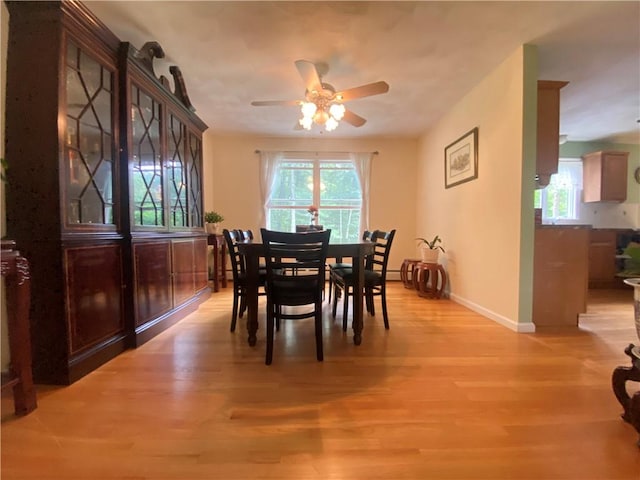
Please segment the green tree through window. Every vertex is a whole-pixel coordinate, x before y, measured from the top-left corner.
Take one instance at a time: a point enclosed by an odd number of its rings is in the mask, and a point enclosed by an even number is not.
[[[267,206],[268,211],[267,222],[268,228],[281,231],[295,231],[295,225],[309,225],[312,217],[307,210],[311,204],[319,208],[319,224],[332,230],[332,242],[340,242],[357,241],[360,236],[360,220],[362,204],[362,193],[355,168],[350,160],[334,159],[292,160],[283,160],[280,165]]]

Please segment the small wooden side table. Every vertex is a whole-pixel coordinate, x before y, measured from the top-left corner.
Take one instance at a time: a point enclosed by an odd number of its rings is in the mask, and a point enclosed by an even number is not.
[[[208,237],[208,245],[213,246],[213,270],[210,279],[213,280],[213,288],[214,292],[218,292],[220,287],[225,288],[227,287],[226,271],[226,242],[224,236],[221,234],[210,234]]]
[[[413,279],[415,274],[415,266],[421,262],[419,259],[404,259],[400,269],[400,277],[403,284],[405,288],[411,289],[415,288]]]
[[[631,398],[628,394],[625,387],[626,381],[631,381],[640,382],[640,348],[631,344],[626,347],[625,352],[631,359],[632,367],[618,367],[614,369],[612,376],[612,385],[614,393],[619,402],[622,406],[624,411],[621,416],[624,421],[631,424],[640,435],[640,391],[637,391]],[[640,438],[637,445],[640,447]]]
[[[445,288],[447,280],[446,272],[443,266],[437,263],[429,263],[419,262],[414,266],[413,275],[413,285],[419,296],[427,298],[436,299],[441,298]]]
[[[16,415],[24,415],[34,410],[37,406],[36,391],[32,376],[32,354],[30,335],[30,320],[29,316],[31,291],[29,263],[16,248],[15,242],[11,240],[3,240],[1,244],[0,271],[5,280],[6,290],[7,322],[10,356],[10,362],[9,373],[2,373],[2,389],[9,388],[13,390],[14,407]]]

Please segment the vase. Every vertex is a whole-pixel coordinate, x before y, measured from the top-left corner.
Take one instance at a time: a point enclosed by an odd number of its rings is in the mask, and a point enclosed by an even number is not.
[[[640,339],[640,278],[631,278],[627,279],[624,279],[624,283],[633,287],[634,287],[634,318],[636,331],[639,341]]]
[[[218,234],[218,228],[219,224],[217,223],[205,223],[206,233],[211,234]]]
[[[421,250],[421,258],[423,263],[438,263],[439,254],[439,250],[437,249],[431,249],[427,247],[422,247]]]

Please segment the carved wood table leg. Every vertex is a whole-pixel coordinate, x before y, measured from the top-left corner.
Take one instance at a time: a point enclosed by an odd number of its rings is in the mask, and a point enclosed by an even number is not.
[[[625,353],[631,358],[632,363],[632,367],[618,367],[614,369],[612,376],[612,385],[615,396],[623,408],[623,413],[621,417],[624,421],[631,424],[640,435],[640,391],[635,393],[633,397],[629,397],[625,386],[627,381],[640,382],[640,349],[631,344],[625,349]],[[637,445],[640,447],[640,437]]]
[[[401,280],[405,288],[411,289],[415,288],[413,279],[415,274],[415,268],[418,263],[420,263],[420,260],[414,259],[404,259],[404,260],[401,266],[400,273]]]
[[[3,240],[0,267],[1,275],[5,278],[6,292],[7,322],[10,352],[10,374],[3,378],[3,387],[12,387],[14,400],[15,413],[20,416],[32,411],[37,407],[36,392],[32,376],[32,366],[29,313],[30,307],[30,278],[29,263],[15,248],[15,242]]]

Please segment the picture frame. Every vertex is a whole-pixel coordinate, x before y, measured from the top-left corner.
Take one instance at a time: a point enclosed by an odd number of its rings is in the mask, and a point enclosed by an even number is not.
[[[445,188],[449,188],[472,180],[478,178],[478,127],[477,126],[444,148],[445,166]]]

